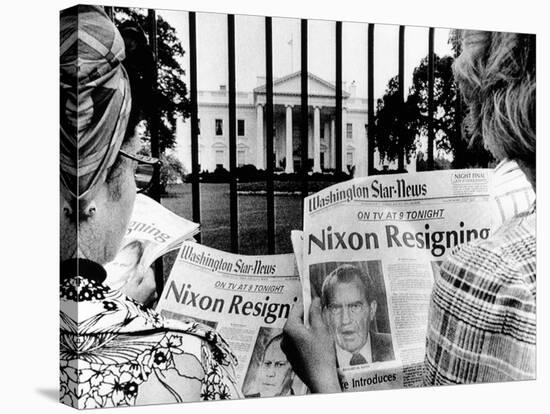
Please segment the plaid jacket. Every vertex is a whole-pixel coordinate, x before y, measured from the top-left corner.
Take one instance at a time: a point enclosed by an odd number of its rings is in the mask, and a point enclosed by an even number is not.
[[[459,246],[442,266],[441,273],[435,284],[430,304],[424,378],[424,385],[434,385],[531,379],[535,378],[536,309],[536,212],[534,207],[529,212],[521,214],[503,224],[491,238]]]
[[[529,211],[536,198],[534,190],[524,174],[515,161],[507,160],[503,160],[494,170],[494,182],[492,188],[493,193],[492,196],[494,212],[494,228],[498,228],[506,221],[519,214]]]

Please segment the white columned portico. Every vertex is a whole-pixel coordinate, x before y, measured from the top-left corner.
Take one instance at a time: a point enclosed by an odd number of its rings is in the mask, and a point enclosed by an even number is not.
[[[287,104],[286,109],[286,162],[285,173],[293,173],[293,136],[292,113],[292,106]]]
[[[314,109],[313,132],[313,172],[321,172],[320,157],[320,108],[319,106],[315,106]]]
[[[341,142],[342,147],[341,151],[342,161],[342,170],[343,172],[347,172],[346,160],[346,153],[347,131],[347,109],[343,107],[342,112],[342,144]]]
[[[330,167],[333,169],[337,168],[336,167],[336,155],[335,134],[335,118],[331,119],[330,128]]]
[[[257,119],[256,123],[257,127],[256,129],[257,133],[256,141],[257,145],[257,160],[256,165],[258,169],[265,169],[264,160],[264,154],[265,150],[264,148],[263,115],[263,107],[261,104],[257,104]]]

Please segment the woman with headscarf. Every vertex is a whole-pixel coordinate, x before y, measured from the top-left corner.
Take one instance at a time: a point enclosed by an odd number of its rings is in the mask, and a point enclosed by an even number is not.
[[[101,8],[92,6],[78,6],[61,12],[60,54],[61,136],[61,275],[60,286],[61,316],[60,337],[61,401],[76,408],[84,408],[234,398],[241,397],[234,380],[235,359],[224,340],[213,330],[198,323],[170,321],[122,293],[104,284],[106,273],[102,265],[113,259],[119,247],[131,214],[136,192],[134,172],[138,164],[155,165],[157,160],[137,155],[139,143],[133,132],[140,119],[139,101],[132,104],[131,80],[140,78],[128,73],[123,64],[125,57],[124,42],[119,32]]]
[[[424,371],[424,385],[435,385],[534,379],[536,350],[536,211],[534,203],[529,210],[518,214],[503,223],[490,238],[461,245],[443,262],[433,290],[429,310]],[[508,160],[517,163],[535,191],[536,155],[536,67],[535,36],[527,34],[469,31],[463,33],[463,51],[454,64],[454,74],[468,107],[466,125],[474,139],[479,136],[497,160]],[[334,347],[320,316],[320,305],[317,299],[310,309],[310,327],[305,327],[299,307],[294,307],[286,325],[283,347],[296,372],[313,392],[340,392]]]

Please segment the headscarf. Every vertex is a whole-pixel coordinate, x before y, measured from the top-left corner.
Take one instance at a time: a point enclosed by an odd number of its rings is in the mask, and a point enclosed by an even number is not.
[[[121,63],[125,57],[124,42],[119,32],[102,8],[95,6],[84,6],[80,5],[62,12],[60,22],[60,70],[61,122],[60,126],[61,138],[61,184],[76,200],[92,200],[100,185],[105,181],[107,172],[114,162],[124,139],[131,108],[131,95],[128,77]]]

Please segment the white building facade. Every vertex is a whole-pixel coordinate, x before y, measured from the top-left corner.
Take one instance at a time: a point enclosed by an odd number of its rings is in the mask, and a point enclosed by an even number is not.
[[[301,104],[300,71],[274,80],[273,87],[274,121],[274,167],[289,173],[299,171],[301,163],[300,116]],[[335,85],[310,73],[308,77],[308,155],[310,167],[313,172],[336,168],[335,117]],[[199,143],[199,161],[201,171],[213,171],[219,166],[229,170],[229,132],[228,91],[222,84],[217,91],[198,91]],[[237,143],[237,166],[251,164],[260,169],[266,169],[266,127],[265,114],[266,92],[265,79],[259,79],[260,85],[251,92],[236,92]],[[366,176],[368,171],[367,158],[367,99],[355,97],[355,88],[353,84],[347,91],[343,91],[342,106],[342,164],[345,172],[348,166],[355,166],[355,176]],[[187,171],[191,171],[191,154],[190,119],[185,121],[179,120],[177,126],[177,155],[183,163]]]

